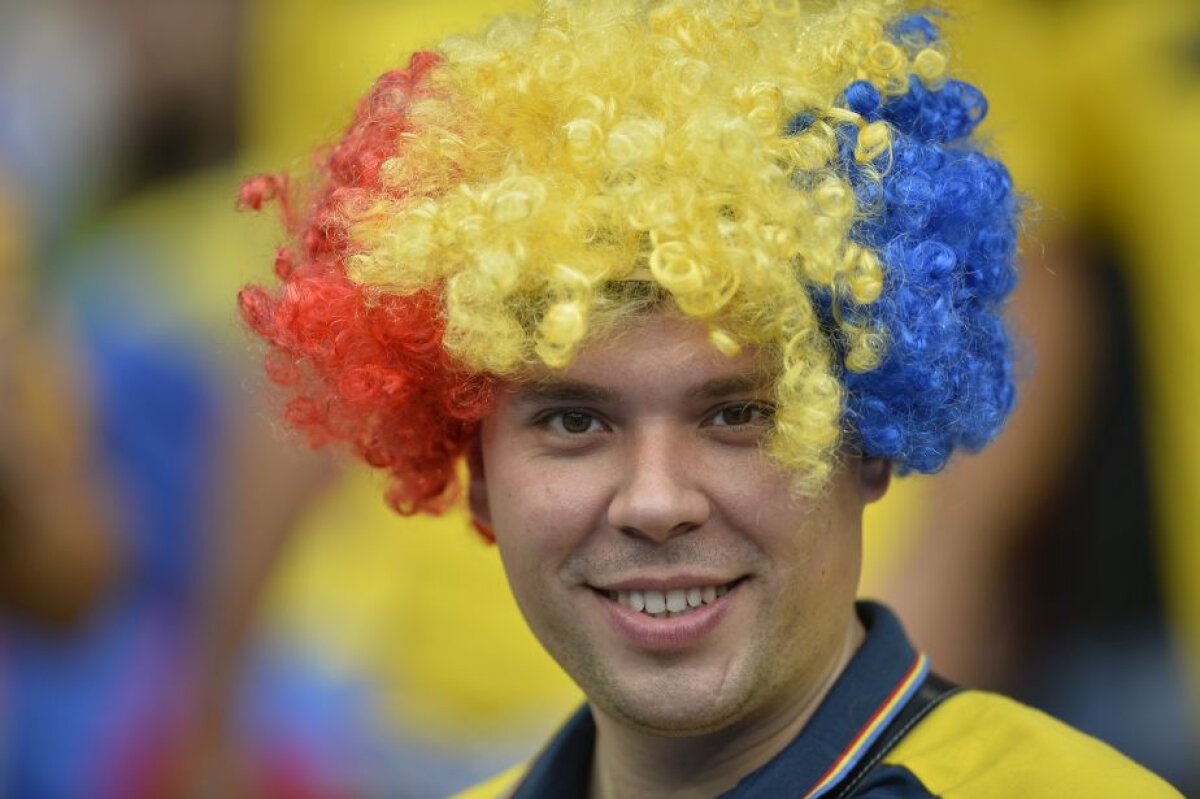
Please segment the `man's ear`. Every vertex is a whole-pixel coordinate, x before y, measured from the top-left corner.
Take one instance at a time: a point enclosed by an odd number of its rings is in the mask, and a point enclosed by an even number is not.
[[[485,474],[480,431],[476,433],[466,451],[468,471],[468,503],[474,525],[482,534],[491,539],[492,522]]]
[[[892,469],[892,463],[889,459],[867,457],[861,460],[859,472],[859,482],[861,495],[865,505],[874,502],[882,498],[889,487]]]

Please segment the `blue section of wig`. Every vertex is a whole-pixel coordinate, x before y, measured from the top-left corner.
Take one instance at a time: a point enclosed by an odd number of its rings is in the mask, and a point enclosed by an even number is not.
[[[941,13],[930,11],[923,14],[913,14],[903,17],[889,27],[889,34],[895,41],[914,47],[922,47],[939,40],[939,32],[934,22],[930,20],[926,14],[936,14],[941,17]]]
[[[875,303],[858,306],[847,296],[838,297],[839,312],[887,335],[887,350],[878,368],[860,374],[842,369],[847,393],[846,421],[863,454],[892,459],[900,471],[937,472],[957,448],[980,449],[999,432],[1014,403],[1012,345],[1001,318],[1002,305],[1014,286],[1017,204],[1008,170],[999,162],[979,152],[968,138],[987,112],[983,94],[971,84],[950,80],[934,91],[912,77],[908,93],[882,101],[876,88],[865,82],[853,83],[845,92],[846,105],[869,119],[886,121],[892,128],[892,150],[866,170],[853,157],[858,129],[846,123],[839,128],[842,166],[856,191],[863,218],[851,233],[854,240],[877,251],[884,263],[884,291]],[[829,296],[817,300],[832,317],[834,300]]]

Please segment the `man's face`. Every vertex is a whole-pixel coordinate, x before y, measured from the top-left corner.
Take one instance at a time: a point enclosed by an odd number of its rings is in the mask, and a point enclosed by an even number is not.
[[[770,376],[752,351],[728,358],[709,345],[705,326],[662,311],[641,316],[617,339],[585,346],[564,371],[537,370],[502,387],[495,410],[481,426],[481,456],[473,464],[472,506],[479,520],[492,525],[515,597],[534,633],[601,711],[637,728],[664,734],[699,734],[764,717],[811,696],[829,677],[858,630],[853,608],[860,563],[860,522],[863,505],[883,489],[864,478],[855,458],[838,467],[827,491],[814,499],[795,499],[787,475],[777,469],[758,445],[770,428]]]

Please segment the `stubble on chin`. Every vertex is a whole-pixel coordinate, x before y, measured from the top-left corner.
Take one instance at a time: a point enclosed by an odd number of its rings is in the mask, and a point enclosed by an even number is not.
[[[622,726],[660,737],[685,737],[713,733],[737,724],[761,698],[762,689],[776,682],[776,675],[769,673],[772,661],[762,641],[745,643],[744,650],[718,664],[688,664],[686,655],[657,658],[649,656],[635,658],[646,663],[616,663],[617,658],[591,649],[575,649],[568,655],[555,657],[584,693],[592,706]]]

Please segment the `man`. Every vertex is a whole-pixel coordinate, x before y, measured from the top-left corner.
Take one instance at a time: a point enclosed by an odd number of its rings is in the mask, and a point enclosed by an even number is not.
[[[587,694],[588,703],[531,763],[478,790],[481,796],[1173,796],[1172,789],[1101,744],[1000,697],[958,690],[933,677],[886,608],[856,603],[862,507],[885,492],[891,469],[938,471],[957,448],[982,448],[999,430],[1013,402],[1011,346],[998,314],[1014,282],[1015,202],[1007,172],[970,138],[987,109],[982,93],[947,76],[948,54],[932,21],[884,0],[843,3],[548,2],[534,19],[502,18],[481,37],[453,39],[379,80],[307,192],[276,176],[249,181],[242,200],[251,207],[279,198],[292,239],[275,260],[282,290],[246,289],[240,299],[247,323],[273,345],[267,370],[293,393],[286,416],[316,443],[342,439],[393,478],[388,498],[399,512],[442,511],[460,496],[458,464],[469,462],[468,503],[479,531],[497,542],[516,599],[537,637]]]

